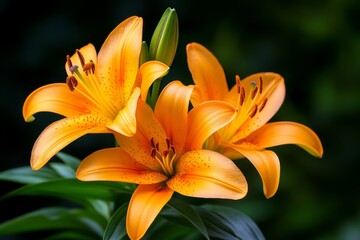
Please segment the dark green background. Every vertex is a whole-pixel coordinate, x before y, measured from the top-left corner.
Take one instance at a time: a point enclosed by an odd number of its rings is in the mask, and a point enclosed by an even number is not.
[[[109,1],[18,1],[0,0],[1,23],[1,101],[2,137],[0,170],[29,165],[31,147],[41,130],[55,119],[54,114],[39,113],[35,122],[25,123],[22,117],[22,105],[28,93],[45,84],[65,81],[64,57],[90,42],[99,50],[108,33],[120,22],[133,14],[144,17],[144,40],[149,41],[156,25],[166,7],[174,7],[178,14],[180,25],[179,48],[169,75],[164,79],[168,80],[179,79],[186,83],[192,83],[186,64],[185,45],[193,40],[204,45],[216,55],[225,69],[230,85],[234,83],[234,74],[239,74],[241,78],[256,72],[271,71],[279,73],[284,77],[287,88],[286,99],[281,109],[271,121],[286,120],[303,123],[313,129],[321,138],[324,148],[324,155],[322,159],[315,158],[293,145],[280,146],[273,149],[279,155],[281,163],[281,179],[278,192],[273,198],[267,199],[263,196],[260,178],[254,168],[245,160],[240,165],[249,182],[249,193],[245,199],[227,203],[235,206],[256,221],[267,239],[315,239],[319,240],[336,239],[354,240],[360,238],[360,189],[359,185],[360,155],[359,147],[360,69],[360,2],[356,0],[300,1],[226,1],[147,1],[143,0]],[[64,149],[69,153],[81,158],[100,148],[113,144],[106,136],[85,136]],[[42,206],[41,199],[33,202],[34,198],[15,198],[10,201],[0,202],[1,220],[5,220],[24,212]],[[1,195],[16,188],[16,184],[1,182]]]

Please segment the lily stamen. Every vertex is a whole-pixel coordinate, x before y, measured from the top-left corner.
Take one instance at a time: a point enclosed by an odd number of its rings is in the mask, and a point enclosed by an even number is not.
[[[160,145],[157,141],[156,143],[153,138],[150,139],[151,153],[150,152],[151,156],[152,157],[160,164],[163,171],[166,175],[171,176],[174,174],[174,160],[176,156],[174,147],[171,143],[171,140],[167,138],[166,141],[167,148],[163,151],[160,150]]]
[[[258,108],[257,104],[256,103],[250,112],[249,116],[251,117],[249,118],[252,118],[256,115]]]
[[[83,68],[85,64],[85,58],[84,57],[79,50],[80,49],[76,49],[76,53],[77,53],[79,59],[82,66]]]
[[[155,147],[155,143],[153,138],[151,138],[150,140],[150,144],[154,149]]]
[[[255,97],[258,91],[258,87],[256,86],[255,86],[251,94],[251,99],[253,100]]]
[[[244,87],[241,87],[240,92],[240,106],[242,106],[244,102],[245,98],[245,91]]]
[[[85,64],[84,66],[83,64],[83,70],[87,76],[88,75],[90,74],[88,73],[93,74],[94,74],[95,70],[95,65],[91,59],[90,62]]]
[[[245,90],[243,86],[241,86],[241,83],[239,75],[237,75],[235,76],[237,91],[239,98],[239,102],[238,100],[239,105],[238,108],[242,106],[244,102],[245,98]]]
[[[69,55],[67,55],[66,58],[67,61],[66,61],[69,68],[70,70],[73,65],[71,59]]]
[[[264,108],[266,104],[268,99],[266,98],[264,99],[263,100],[260,105],[259,108],[259,112],[261,112]]]
[[[70,90],[70,91],[74,91],[78,83],[78,82],[74,76],[68,76],[66,79],[66,83],[68,86]]]

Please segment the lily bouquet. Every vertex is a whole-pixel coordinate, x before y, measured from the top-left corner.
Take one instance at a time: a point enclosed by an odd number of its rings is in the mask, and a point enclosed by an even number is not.
[[[280,74],[269,72],[256,73],[243,79],[236,75],[233,82],[226,79],[224,70],[217,59],[205,46],[193,41],[186,46],[187,62],[194,84],[185,85],[179,80],[170,79],[165,84],[161,84],[171,68],[178,45],[179,31],[177,14],[174,8],[167,8],[153,33],[149,46],[143,39],[143,17],[132,16],[124,20],[108,35],[99,51],[91,43],[79,49],[65,59],[66,81],[45,85],[32,92],[26,99],[23,106],[23,116],[26,122],[32,122],[37,112],[51,112],[63,116],[44,129],[35,142],[31,153],[30,166],[11,169],[0,173],[0,179],[24,184],[19,188],[4,195],[2,199],[22,195],[55,197],[64,200],[66,204],[32,211],[0,224],[0,237],[28,232],[43,231],[49,233],[47,239],[238,239],[264,239],[264,235],[254,221],[236,209],[226,206],[226,201],[238,201],[248,194],[248,182],[237,163],[242,159],[248,159],[261,176],[265,198],[272,198],[278,189],[280,176],[280,163],[277,154],[267,148],[285,144],[296,144],[315,157],[321,157],[323,153],[322,144],[318,137],[310,128],[295,122],[269,122],[282,105],[285,95],[284,79]],[[100,133],[109,134],[114,137],[114,145],[94,152],[82,160],[61,151],[83,135]],[[193,198],[202,199],[198,202],[188,201]],[[223,200],[215,204],[210,199]],[[230,89],[228,83],[234,82]]]

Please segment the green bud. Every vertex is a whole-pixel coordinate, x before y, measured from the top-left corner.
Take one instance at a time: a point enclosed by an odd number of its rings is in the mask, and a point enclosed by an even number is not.
[[[149,55],[149,51],[147,43],[144,41],[143,40],[142,45],[140,56],[140,61],[139,59],[140,65],[141,65],[146,62],[150,60]]]
[[[162,16],[155,30],[151,39],[149,50],[149,55],[150,59],[155,60],[161,61],[170,67],[173,61],[177,49],[179,33],[178,18],[175,9],[169,7],[165,11]]]

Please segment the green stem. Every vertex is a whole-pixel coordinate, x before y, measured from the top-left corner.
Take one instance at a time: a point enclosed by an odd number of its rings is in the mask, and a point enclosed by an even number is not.
[[[162,78],[158,78],[160,79],[155,80],[152,85],[152,89],[151,94],[149,101],[150,102],[148,102],[152,109],[154,109],[156,102],[158,98],[159,92],[161,81]]]

